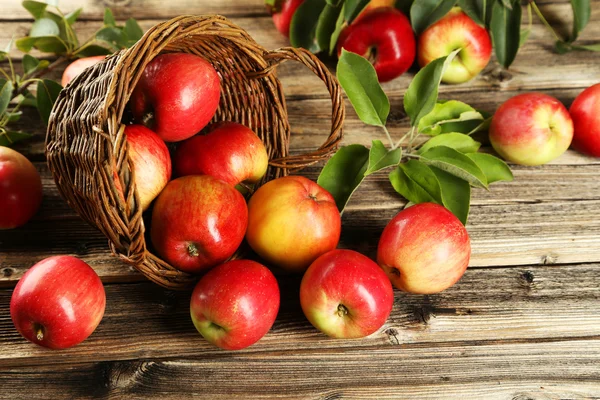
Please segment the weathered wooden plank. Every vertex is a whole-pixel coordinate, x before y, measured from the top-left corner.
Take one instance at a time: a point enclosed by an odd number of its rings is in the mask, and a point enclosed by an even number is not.
[[[282,296],[281,309],[272,331],[257,344],[236,354],[260,358],[264,353],[282,356],[299,353],[352,351],[362,349],[399,354],[418,349],[439,350],[443,353],[448,347],[488,344],[510,344],[509,348],[518,343],[536,343],[582,339],[599,339],[600,317],[600,263],[573,266],[477,269],[469,269],[459,283],[441,294],[426,296],[409,295],[395,290],[395,307],[387,323],[378,333],[361,340],[332,340],[317,332],[302,315],[298,297],[299,276],[279,277]],[[189,293],[176,293],[165,290],[151,283],[106,285],[107,305],[105,317],[94,334],[84,343],[66,351],[53,352],[42,349],[22,339],[13,327],[9,314],[9,300],[12,290],[0,289],[0,368],[30,365],[44,365],[79,362],[150,358],[206,357],[224,359],[232,357],[234,353],[222,351],[208,344],[195,330],[189,316]]]
[[[247,399],[384,399],[410,398],[521,399],[590,399],[600,397],[600,340],[578,340],[563,342],[505,344],[485,344],[476,346],[452,345],[443,348],[345,349],[337,352],[299,353],[286,352],[256,356],[251,354],[167,361],[153,360],[89,363],[79,365],[5,369],[0,375],[1,399],[29,400],[34,392],[37,398],[74,398],[83,399],[100,398],[121,399],[142,398],[181,399],[182,394],[220,399],[242,398]]]

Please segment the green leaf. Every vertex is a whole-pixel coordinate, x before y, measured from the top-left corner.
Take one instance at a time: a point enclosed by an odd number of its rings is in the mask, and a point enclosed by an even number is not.
[[[439,87],[442,75],[449,64],[456,55],[462,49],[457,49],[445,57],[439,58],[431,62],[420,70],[414,77],[404,95],[404,108],[411,121],[411,126],[417,126],[422,118],[433,110],[437,100]]]
[[[48,5],[55,7],[58,7],[58,0],[44,0],[46,1]]]
[[[423,117],[418,124],[418,129],[419,133],[431,135],[436,135],[447,132],[453,132],[468,133],[484,120],[482,114],[466,103],[454,100],[442,102],[436,103],[432,111]]]
[[[344,3],[336,21],[335,28],[330,37],[329,50],[329,55],[333,55],[336,51],[338,39],[343,29],[346,25],[344,18],[345,3]]]
[[[343,50],[337,65],[337,77],[341,85],[345,91],[359,118],[366,124],[377,126],[385,126],[386,121],[390,110],[390,104],[388,98],[379,84],[375,70],[372,64],[364,58],[354,53]]]
[[[468,218],[470,206],[471,190],[469,183],[432,165],[430,168],[437,178],[441,189],[442,203],[449,210],[465,225],[466,225]]]
[[[81,13],[83,9],[81,8],[79,8],[69,13],[65,16],[65,19],[69,25],[73,25],[74,24]]]
[[[67,50],[63,41],[59,37],[55,36],[49,36],[45,37],[27,37],[21,38],[16,41],[17,48],[24,52],[28,52],[34,47],[43,52],[53,53],[60,54],[64,54]]]
[[[304,48],[314,53],[321,51],[316,40],[316,31],[319,17],[326,5],[325,0],[305,0],[297,9],[293,15],[290,27],[290,42],[292,46]]]
[[[78,51],[77,56],[80,57],[87,57],[101,55],[106,55],[110,54],[114,51],[113,50],[97,45],[88,45],[84,47],[83,47]]]
[[[351,196],[363,180],[369,163],[369,149],[362,145],[354,144],[339,149],[330,159],[322,170],[317,181],[318,184],[330,192],[336,201],[338,208],[342,213]]]
[[[513,5],[511,4],[511,0],[501,0],[502,5],[506,8],[510,10],[514,9],[513,8]]]
[[[46,9],[47,5],[46,3],[35,1],[34,1],[27,0],[22,2],[23,7],[36,19],[42,18]]]
[[[437,167],[458,177],[468,182],[473,186],[487,188],[487,179],[482,170],[478,167],[476,163],[467,156],[454,149],[444,146],[440,146],[432,148],[421,155],[421,161],[428,165]]]
[[[421,162],[416,160],[409,160],[406,164],[401,164],[393,171],[389,174],[389,179],[394,189],[406,199],[413,203],[417,204],[427,202],[441,203],[441,194],[439,182],[436,177],[428,166]]]
[[[60,34],[60,29],[56,22],[51,19],[47,18],[40,18],[35,21],[32,26],[30,32],[29,36],[32,37],[57,36]]]
[[[370,0],[345,0],[344,18],[346,22],[350,23],[359,15],[361,11],[363,11],[368,4],[369,4]]]
[[[531,29],[527,29],[525,30],[521,30],[520,33],[519,47],[522,47],[526,42],[531,32]]]
[[[380,140],[374,140],[370,149],[368,167],[364,175],[367,176],[374,173],[391,166],[398,165],[401,159],[402,153],[402,148],[397,148],[393,150],[388,150]]]
[[[576,40],[579,34],[585,27],[588,23],[590,18],[591,10],[590,0],[570,0],[573,12],[573,25],[572,34],[570,39],[572,41]]]
[[[571,51],[585,51],[600,52],[600,44],[582,45],[575,45],[567,43],[560,41],[555,42],[555,50],[560,54],[564,54]]]
[[[42,79],[44,80],[39,81],[37,87],[37,105],[38,111],[42,119],[47,125],[48,123],[52,108],[62,88],[60,84],[54,81],[46,79]]]
[[[10,123],[19,121],[22,115],[22,111],[12,112],[8,112],[7,110],[4,115],[8,117],[8,122]]]
[[[330,49],[331,41],[331,37],[336,28],[336,22],[341,14],[341,7],[338,7],[327,4],[325,8],[321,14],[320,14],[316,30],[316,36],[319,47],[322,51],[327,51]]]
[[[458,4],[465,13],[478,24],[489,28],[492,12],[492,7],[496,0],[458,0]]]
[[[136,20],[131,18],[126,21],[123,31],[127,38],[128,44],[127,48],[131,46],[141,39],[143,35],[143,31]]]
[[[119,49],[121,43],[123,40],[122,30],[120,28],[110,27],[106,27],[99,30],[96,34],[96,39],[106,42],[112,45]]]
[[[452,148],[462,153],[473,153],[477,152],[481,145],[481,144],[465,134],[459,133],[446,133],[433,137],[422,145],[417,154],[422,154],[435,147],[444,146]]]
[[[492,9],[492,16],[490,25],[491,35],[493,42],[496,56],[501,65],[507,68],[511,65],[515,58],[518,51],[521,37],[520,32],[522,8],[518,4],[518,0],[512,0],[515,5],[512,10],[505,7],[498,1],[496,0]]]
[[[332,7],[337,7],[341,6],[341,3],[345,0],[326,0],[327,5],[334,6]]]
[[[7,131],[0,134],[0,146],[9,147],[20,141],[28,139],[34,136],[31,134],[21,132],[11,131]]]
[[[8,106],[12,97],[12,93],[14,88],[12,82],[8,80],[4,79],[0,79],[0,116],[4,113]]]
[[[29,74],[35,71],[40,63],[40,61],[36,58],[28,54],[23,55],[22,63],[25,74]]]
[[[410,10],[410,18],[413,29],[418,36],[428,27],[439,20],[449,12],[456,3],[456,0],[420,0],[413,3]]]
[[[112,12],[110,8],[105,8],[104,13],[103,23],[107,26],[116,27],[116,21]]]
[[[400,10],[405,16],[409,16],[411,7],[414,2],[414,0],[396,0],[395,5],[396,9]]]
[[[470,159],[476,163],[479,168],[483,171],[489,184],[499,181],[512,181],[514,178],[512,172],[506,163],[493,155],[482,153],[473,153],[469,154],[466,154]]]

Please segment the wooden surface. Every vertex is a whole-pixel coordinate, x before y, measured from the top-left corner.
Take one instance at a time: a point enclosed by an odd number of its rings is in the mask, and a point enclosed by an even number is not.
[[[299,277],[279,274],[283,305],[272,331],[256,345],[240,352],[225,352],[210,346],[197,334],[189,318],[189,293],[172,293],[154,285],[110,255],[105,238],[82,221],[60,197],[45,164],[43,151],[44,129],[34,112],[27,110],[19,127],[36,134],[35,138],[16,147],[38,167],[44,183],[44,201],[40,212],[24,228],[0,232],[0,399],[115,398],[236,398],[361,399],[408,398],[556,399],[600,399],[600,161],[570,151],[549,165],[534,168],[514,166],[515,182],[494,185],[490,192],[475,189],[468,228],[473,244],[472,263],[459,284],[438,295],[414,296],[397,291],[392,315],[381,331],[363,340],[332,340],[318,333],[303,317],[298,300]],[[74,254],[91,264],[105,283],[107,295],[106,317],[89,340],[67,351],[50,352],[22,340],[10,321],[9,305],[12,289],[24,272],[37,261],[54,254]],[[465,85],[441,87],[440,98],[461,100],[492,113],[501,102],[522,91],[538,90],[556,96],[568,106],[583,88],[600,81],[600,54],[575,53],[559,56],[551,52],[552,38],[536,20],[530,37],[510,71],[502,71],[494,60],[479,77]],[[151,0],[61,0],[64,10],[85,7],[77,29],[83,38],[99,28],[104,4],[113,7],[118,18],[136,17],[145,29],[161,20],[184,13],[223,13],[245,28],[267,49],[287,45],[265,13],[262,0],[165,1]],[[341,247],[357,249],[373,258],[382,228],[405,202],[391,190],[385,173],[369,177],[356,194],[344,215]],[[293,133],[292,151],[301,151],[316,147],[327,133],[330,114],[326,92],[321,83],[298,65],[284,64],[278,72],[286,90]],[[14,35],[24,35],[30,22],[17,1],[1,0],[0,48]],[[390,129],[398,137],[409,125],[401,106],[403,93],[415,71],[383,86],[391,99]],[[348,105],[345,143],[367,143],[383,136],[377,129],[364,126]],[[548,0],[539,2],[559,29],[568,30],[568,24],[557,23],[569,13],[569,2]],[[582,43],[600,42],[600,1],[594,1],[591,22],[581,36]],[[305,175],[316,179],[320,165],[303,171]]]

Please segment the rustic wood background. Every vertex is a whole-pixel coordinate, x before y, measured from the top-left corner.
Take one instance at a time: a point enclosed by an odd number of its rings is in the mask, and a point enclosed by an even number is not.
[[[44,201],[40,212],[24,228],[0,232],[0,399],[110,398],[115,399],[148,398],[179,399],[193,396],[215,398],[272,398],[367,399],[401,398],[570,399],[600,398],[600,161],[571,151],[549,165],[537,168],[514,166],[515,182],[495,184],[490,192],[475,189],[468,228],[473,244],[472,262],[461,282],[439,295],[417,296],[397,292],[392,316],[381,331],[363,340],[332,340],[317,332],[302,315],[298,299],[299,277],[279,276],[283,306],[272,330],[260,343],[240,352],[225,352],[210,346],[196,332],[189,317],[189,293],[173,293],[156,286],[110,255],[105,238],[86,224],[61,199],[46,166],[43,152],[44,128],[34,111],[27,110],[19,126],[37,137],[17,146],[40,170],[44,186]],[[106,316],[94,334],[84,343],[67,351],[51,352],[32,345],[19,336],[10,319],[9,305],[12,288],[28,267],[47,256],[72,253],[92,265],[105,283],[107,298]],[[582,89],[600,81],[600,54],[576,52],[560,56],[552,52],[552,37],[535,18],[532,32],[510,71],[503,71],[494,60],[482,74],[468,84],[441,87],[440,98],[461,100],[492,113],[501,102],[522,91],[542,91],[560,99],[568,106]],[[259,43],[271,50],[288,44],[275,30],[261,0],[177,0],[61,0],[62,10],[85,8],[76,30],[85,38],[100,27],[104,6],[110,6],[119,20],[134,16],[145,29],[160,21],[181,14],[222,13],[249,31]],[[344,215],[342,245],[374,257],[378,237],[387,222],[405,203],[392,189],[385,173],[371,176],[357,192]],[[300,66],[288,63],[279,70],[286,91],[293,133],[293,152],[317,147],[328,132],[330,118],[327,92],[320,81]],[[0,48],[14,36],[26,35],[30,17],[17,0],[0,0]],[[402,108],[402,95],[415,71],[383,86],[392,101],[391,130],[397,137],[410,126]],[[348,103],[345,143],[368,143],[383,134],[359,121]],[[570,6],[567,0],[538,1],[552,23],[566,33],[570,28]],[[594,0],[591,21],[579,40],[583,43],[600,42],[600,0]],[[315,180],[320,165],[303,172]],[[62,71],[51,73],[57,79]]]

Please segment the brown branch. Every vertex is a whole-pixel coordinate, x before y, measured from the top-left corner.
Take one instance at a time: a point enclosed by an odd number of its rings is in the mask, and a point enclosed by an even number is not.
[[[27,79],[36,79],[41,77],[50,72],[56,68],[61,66],[69,60],[69,58],[65,56],[61,56],[58,58],[50,64],[49,64],[47,68],[37,71]],[[21,86],[15,91],[13,95],[13,99],[18,96],[24,93],[27,88],[30,84]]]

